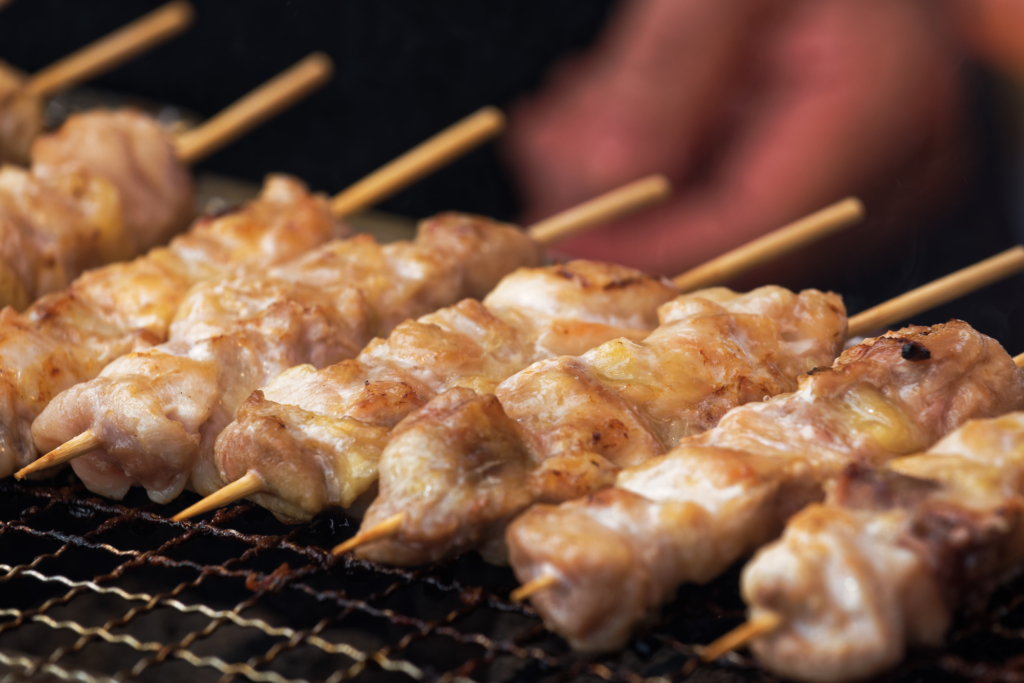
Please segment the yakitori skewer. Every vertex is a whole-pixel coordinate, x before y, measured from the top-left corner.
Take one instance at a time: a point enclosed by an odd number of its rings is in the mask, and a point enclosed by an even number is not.
[[[379,521],[404,513],[411,527],[390,524],[395,541],[366,547],[365,558],[387,563],[420,564],[488,545],[492,556],[501,559],[503,524],[533,501],[554,503],[577,498],[613,484],[619,468],[635,466],[676,446],[680,438],[712,428],[724,413],[739,404],[794,390],[799,376],[812,367],[827,367],[841,349],[846,322],[839,297],[810,291],[795,295],[779,288],[765,287],[740,297],[717,290],[681,297],[661,310],[663,325],[642,342],[632,344],[616,341],[595,348],[579,358],[564,357],[537,363],[500,383],[495,392],[500,403],[465,390],[459,395],[437,397],[398,428],[379,459],[380,492],[363,521],[375,541],[385,537],[374,529]],[[925,310],[936,301],[945,301],[1024,268],[1024,249],[1017,248],[900,297],[858,318],[888,324]],[[522,598],[557,581],[548,575],[516,592]],[[519,487],[522,493],[510,496],[509,489]]]
[[[75,469],[92,490],[116,497],[136,480],[162,503],[178,494],[190,475],[195,490],[215,490],[195,468],[212,459],[213,440],[246,396],[289,367],[310,363],[320,367],[352,357],[375,336],[388,334],[401,321],[489,291],[500,277],[516,268],[536,265],[539,242],[533,233],[475,217],[445,214],[422,223],[416,241],[377,246],[368,236],[330,244],[263,276],[250,276],[218,285],[214,290],[195,290],[182,306],[167,345],[117,360],[96,379],[57,396],[32,426],[37,444],[45,447],[53,435],[53,414],[72,419],[72,430],[88,422],[93,438],[77,434],[72,447],[58,447],[16,476],[80,457],[84,448],[107,444],[102,477],[90,477],[78,462]],[[667,181],[655,175],[598,198],[604,212],[575,212],[576,221],[563,221],[561,231],[545,231],[544,240],[602,222],[607,215],[622,215],[625,206],[642,207],[667,196]],[[174,412],[185,417],[181,423],[167,416],[170,410],[148,411],[150,403],[125,405],[118,399],[129,384],[133,397],[150,396],[156,401],[173,396]],[[118,416],[136,425],[126,431],[142,437],[130,446],[113,432],[120,433]],[[112,464],[126,462],[125,478],[113,482]],[[160,443],[157,452],[147,453],[146,433]],[[207,370],[211,357],[225,370],[213,376]],[[187,380],[187,397],[169,387]],[[212,304],[220,314],[214,323],[205,312]],[[190,421],[192,415],[209,416],[204,420]],[[325,325],[333,331],[324,337]]]
[[[610,338],[621,336],[643,337],[653,326],[656,307],[674,296],[675,290],[629,269],[575,261],[564,266],[512,275],[484,300],[484,305],[465,303],[400,327],[392,338],[350,363],[351,377],[329,370],[314,373],[300,368],[285,374],[263,391],[256,403],[243,408],[258,424],[270,423],[265,413],[280,410],[289,414],[279,420],[293,419],[345,423],[344,415],[353,410],[372,424],[389,426],[447,385],[466,383],[479,387],[492,386],[539,357],[580,352]],[[227,476],[234,481],[211,498],[180,514],[179,518],[193,515],[268,486],[255,471],[239,477]],[[413,375],[400,383],[411,388],[407,403],[388,409],[387,402],[379,403],[380,413],[368,415],[359,407],[362,395],[387,390],[384,375],[396,379],[410,371]],[[430,364],[428,378],[419,376],[417,356],[428,352],[422,343],[445,348],[442,365]],[[316,505],[299,510],[285,504],[274,511],[295,520],[312,514]],[[308,398],[336,391],[338,398],[334,405],[314,407]],[[484,350],[504,338],[502,360],[490,362],[491,352]],[[474,340],[461,332],[470,324],[484,336]],[[343,456],[343,443],[322,446]],[[278,391],[290,394],[281,407],[271,398],[284,398]],[[305,382],[317,391],[299,390]],[[586,215],[587,211],[576,209],[569,215]],[[247,430],[244,426],[235,426],[235,433]],[[221,442],[235,437],[223,434]],[[637,191],[630,188],[625,197]]]
[[[760,550],[743,571],[742,592],[750,608],[751,619],[705,648],[702,657],[707,662],[748,642],[764,666],[791,679],[810,681],[852,681],[873,676],[898,663],[908,645],[941,646],[955,611],[966,604],[979,604],[1002,582],[1018,574],[1024,559],[1024,413],[1016,412],[995,418],[969,422],[921,454],[895,459],[878,468],[863,464],[848,466],[820,504],[812,504],[789,520],[781,538]],[[837,589],[836,574],[843,576],[841,594]]]
[[[0,162],[23,162],[27,160],[30,142],[42,130],[43,98],[92,78],[127,61],[178,34],[190,25],[194,12],[190,4],[181,0],[175,0],[24,79],[0,65]]]
[[[194,17],[194,10],[191,4],[184,0],[175,0],[160,7],[33,74],[25,83],[25,90],[35,96],[46,97],[81,83],[116,67],[153,48],[180,33],[190,26]]]
[[[109,362],[129,352],[166,341],[173,318],[191,285],[248,269],[258,273],[271,266],[293,259],[345,231],[340,231],[327,199],[309,194],[299,182],[285,177],[271,176],[257,201],[221,216],[201,218],[188,233],[130,263],[113,265],[87,272],[63,292],[45,296],[21,315],[6,309],[0,316],[0,474],[13,473],[37,458],[30,430],[32,422],[55,395],[75,384],[95,377]],[[438,139],[465,143],[459,131],[465,120],[438,135]],[[478,128],[478,141],[482,143],[498,130]]]
[[[243,132],[325,82],[332,71],[329,59],[316,53],[244,97],[202,125],[172,140],[155,120],[132,111],[98,111],[72,116],[57,132],[39,137],[33,145],[33,168],[29,171],[7,166],[0,171],[0,304],[22,308],[40,295],[64,288],[84,270],[133,256],[169,239],[187,225],[193,214],[193,187],[186,166],[233,140]]]
[[[567,637],[575,648],[590,650],[614,649],[684,581],[709,581],[741,556],[778,535],[787,516],[821,496],[822,487],[849,462],[878,463],[923,449],[966,420],[1019,409],[1024,401],[1024,377],[998,344],[958,320],[931,328],[912,327],[869,340],[846,352],[830,369],[807,376],[796,393],[733,409],[714,430],[682,441],[672,452],[620,473],[615,488],[558,507],[536,506],[513,523],[507,535],[514,569],[523,582],[533,582],[532,599],[549,627]],[[615,595],[607,593],[608,581],[615,582]]]

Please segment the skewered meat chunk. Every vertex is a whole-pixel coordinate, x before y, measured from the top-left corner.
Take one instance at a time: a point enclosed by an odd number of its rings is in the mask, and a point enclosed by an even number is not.
[[[683,583],[708,581],[742,556],[777,536],[789,515],[824,496],[822,485],[850,463],[876,464],[922,450],[969,419],[996,415],[1024,406],[1024,378],[999,344],[959,320],[930,328],[911,327],[867,341],[845,352],[831,368],[803,378],[797,392],[736,408],[725,415],[715,429],[682,441],[672,452],[620,473],[616,487],[560,506],[537,505],[512,523],[507,534],[513,569],[524,583],[545,573],[557,577],[558,583],[531,597],[549,628],[565,636],[576,649],[605,650],[620,647],[635,629]]]
[[[7,163],[25,164],[28,160],[31,143],[42,130],[43,122],[43,105],[41,99],[27,92],[24,87],[25,76],[0,60],[0,164]]]
[[[1024,412],[967,423],[923,454],[897,459],[881,470],[850,466],[831,488],[826,503],[810,506],[791,519],[782,538],[759,552],[744,571],[741,588],[754,616],[769,611],[782,617],[780,628],[753,641],[752,647],[765,666],[789,678],[810,681],[848,681],[875,675],[898,663],[908,645],[940,645],[957,608],[982,601],[999,582],[1018,572],[1024,559]]]
[[[83,172],[108,180],[116,186],[120,194],[124,230],[133,255],[165,242],[186,228],[193,215],[193,185],[189,171],[178,158],[170,136],[153,118],[132,110],[110,111],[98,110],[71,116],[56,132],[38,137],[32,144],[32,172],[41,178],[55,180],[70,173]]]
[[[240,269],[258,272],[274,264],[294,257],[330,238],[339,231],[324,197],[309,194],[300,182],[283,176],[270,176],[259,199],[225,216],[200,218],[188,233],[130,263],[117,264],[87,272],[64,291],[44,296],[21,315],[8,308],[0,312],[0,474],[7,476],[37,458],[29,427],[53,397],[74,384],[94,378],[111,360],[167,340],[169,324],[191,285],[205,279],[226,276]]]
[[[297,458],[293,462],[316,467],[315,474],[279,467],[274,451],[298,455],[309,442],[320,451],[342,454],[351,446],[347,436],[336,444],[326,424],[351,420],[389,430],[400,420],[438,394],[458,386],[490,394],[502,380],[540,358],[626,334],[641,339],[655,324],[656,308],[676,294],[672,286],[624,267],[578,261],[545,268],[521,269],[505,278],[482,303],[469,299],[416,320],[399,324],[387,339],[374,340],[358,357],[321,370],[301,366],[284,373],[251,398],[216,442],[216,465],[222,477],[229,482],[251,470],[261,476],[269,491],[251,497],[287,521],[308,519],[321,510],[317,501],[311,508],[291,479],[315,476],[330,493],[325,499],[341,500],[337,488],[349,486],[334,464],[341,456],[323,459]],[[353,467],[357,453],[350,453],[346,467]]]
[[[533,501],[528,482],[531,461],[511,419],[506,416],[494,394],[480,394],[460,386],[441,394],[398,424],[381,455],[379,493],[365,515],[362,528],[370,528],[400,512],[406,512],[398,536],[360,549],[360,556],[390,564],[413,565],[434,562],[475,549],[493,563],[505,562],[504,531],[507,524]]]
[[[63,289],[77,276],[89,268],[126,258],[132,255],[122,224],[120,198],[116,187],[106,180],[81,171],[70,172],[50,180],[43,180],[28,171],[12,166],[2,166],[0,170],[0,268],[6,273],[0,285],[0,299],[20,310],[43,294]]]
[[[614,484],[619,469],[639,464],[672,448],[683,435],[709,429],[727,408],[795,389],[797,378],[809,369],[830,363],[840,351],[847,327],[844,309],[839,296],[808,290],[798,294],[772,285],[743,295],[719,287],[679,297],[658,309],[662,324],[642,342],[616,338],[579,356],[540,361],[502,382],[495,391],[501,402],[481,411],[472,426],[448,414],[453,398],[441,395],[415,416],[416,449],[394,441],[382,454],[380,493],[362,522],[365,529],[404,510],[407,514],[396,536],[360,547],[358,556],[390,564],[419,564],[473,549],[465,540],[475,528],[477,541],[490,540],[485,552],[490,560],[506,561],[503,538],[491,539],[512,516],[505,511],[511,498],[519,505],[517,512],[536,501],[557,502],[577,498]],[[505,456],[518,460],[507,465],[518,469],[519,452],[529,453],[527,473],[506,484],[520,487],[515,498],[497,486],[481,490],[475,498],[416,495],[421,480],[429,480],[440,467],[471,482],[479,479],[478,464],[494,443],[500,447],[486,456],[495,469]],[[479,509],[500,509],[503,513],[492,520]],[[503,445],[505,441],[519,444],[518,450]]]
[[[223,485],[211,465],[215,439],[247,396],[288,368],[309,363],[320,368],[355,356],[377,334],[387,334],[397,321],[452,302],[487,287],[501,275],[499,269],[535,263],[538,253],[531,239],[516,227],[475,216],[447,213],[421,223],[417,240],[380,246],[368,236],[335,241],[268,272],[225,281],[207,281],[195,287],[180,308],[167,344],[117,359],[94,380],[75,386],[56,397],[35,421],[33,431],[37,447],[47,451],[89,429],[104,446],[74,461],[73,467],[91,491],[121,499],[131,485],[143,485],[155,501],[166,502],[177,496],[189,479],[200,492],[209,493]]]

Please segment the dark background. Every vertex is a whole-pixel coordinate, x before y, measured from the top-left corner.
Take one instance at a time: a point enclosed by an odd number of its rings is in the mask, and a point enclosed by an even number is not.
[[[297,174],[318,190],[334,193],[447,125],[487,103],[507,108],[519,97],[542,85],[548,69],[559,57],[586,47],[597,35],[615,4],[612,0],[320,0],[193,0],[197,20],[188,32],[90,83],[95,87],[179,105],[208,116],[316,49],[335,59],[335,79],[311,97],[199,164],[198,169],[254,181],[273,170]],[[852,313],[1002,250],[1014,243],[1008,219],[1006,192],[1007,162],[990,73],[965,65],[964,74],[974,112],[975,164],[964,172],[963,197],[919,234],[912,249],[896,253],[878,244],[878,263],[838,272],[828,281],[787,281],[788,286],[814,286],[841,291]],[[87,3],[70,0],[16,0],[0,12],[0,57],[25,71],[34,71],[162,4],[159,0],[109,0]],[[450,209],[478,212],[509,221],[518,215],[518,201],[492,144],[394,197],[379,208],[414,217]],[[1012,352],[1024,351],[1024,311],[1019,311],[1024,280],[1016,278],[915,319],[928,324],[959,316],[999,339]]]
[[[298,174],[316,190],[334,193],[459,118],[488,103],[506,107],[515,97],[540,84],[547,66],[560,55],[585,47],[602,27],[611,0],[466,0],[460,1],[382,0],[192,0],[197,14],[190,30],[143,56],[95,80],[89,85],[179,105],[207,117],[315,50],[326,52],[335,62],[335,77],[322,90],[198,165],[198,169],[258,181],[269,171]],[[30,73],[162,4],[159,0],[17,0],[0,12],[0,58]],[[518,205],[490,147],[464,159],[392,199],[380,208],[412,216],[425,216],[441,210],[460,209],[511,219]]]

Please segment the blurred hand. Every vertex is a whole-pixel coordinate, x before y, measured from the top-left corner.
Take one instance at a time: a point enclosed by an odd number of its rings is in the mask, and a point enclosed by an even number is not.
[[[559,67],[543,91],[514,108],[505,150],[526,202],[526,221],[538,219],[650,172],[665,173],[677,189],[669,203],[558,245],[563,254],[629,264],[654,272],[673,275],[851,193],[863,197],[871,214],[888,216],[887,228],[858,233],[859,244],[870,250],[895,236],[884,232],[904,218],[919,213],[961,183],[965,156],[961,66],[963,59],[946,4],[930,0],[626,0],[592,51]]]

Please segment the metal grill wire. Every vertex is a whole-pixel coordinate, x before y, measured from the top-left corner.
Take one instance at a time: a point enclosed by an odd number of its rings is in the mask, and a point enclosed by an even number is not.
[[[689,666],[698,644],[707,643],[743,620],[743,605],[737,593],[738,568],[708,586],[686,587],[649,630],[622,652],[603,656],[575,655],[562,640],[547,632],[531,608],[511,603],[507,596],[516,583],[509,570],[486,565],[475,556],[417,570],[396,569],[346,558],[332,559],[327,550],[352,535],[359,523],[339,513],[323,515],[309,524],[289,528],[253,504],[235,504],[205,521],[176,523],[168,518],[195,499],[192,495],[162,507],[134,491],[123,505],[93,496],[68,472],[51,482],[35,483],[0,482],[0,680],[151,681],[379,681],[654,681],[690,679],[696,681],[773,681],[748,658],[735,653],[713,665]],[[948,680],[1024,681],[1024,580],[999,590],[985,607],[956,625],[944,651],[914,652],[886,681]]]

